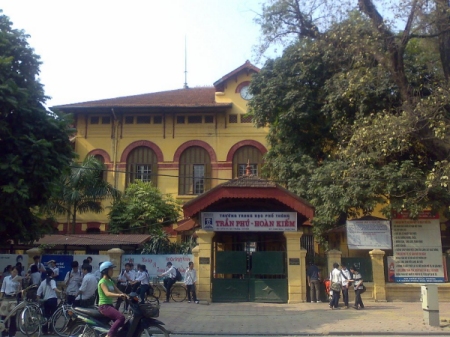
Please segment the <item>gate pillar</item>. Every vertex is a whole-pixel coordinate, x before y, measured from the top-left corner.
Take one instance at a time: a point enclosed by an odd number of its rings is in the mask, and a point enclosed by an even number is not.
[[[212,257],[212,240],[214,236],[215,232],[209,232],[202,230],[196,231],[197,236],[197,240],[198,246],[193,250],[194,258],[194,262],[198,273],[197,278],[197,296],[200,300],[207,301],[211,301],[211,279],[212,273],[211,269]]]
[[[382,302],[386,302],[386,288],[385,279],[384,258],[385,252],[379,249],[375,249],[369,252],[372,263],[373,287],[373,298],[377,301]]]
[[[306,301],[306,255],[307,251],[300,246],[300,240],[303,233],[301,232],[284,232],[284,236],[286,237],[287,256],[287,260],[288,298],[288,303],[298,303]]]
[[[339,263],[337,264],[341,265],[342,252],[341,251],[332,249],[326,252],[327,258],[328,275],[330,274],[333,269],[333,264],[335,263]],[[329,276],[323,275],[322,278],[326,278]]]

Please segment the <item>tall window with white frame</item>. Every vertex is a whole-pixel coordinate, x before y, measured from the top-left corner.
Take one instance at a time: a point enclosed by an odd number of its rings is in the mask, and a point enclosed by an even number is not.
[[[157,157],[154,151],[150,148],[144,146],[140,146],[132,150],[128,156],[127,161],[127,184],[132,183],[136,180],[140,180],[144,182],[151,182],[153,186],[157,186]]]
[[[263,163],[263,156],[259,149],[251,145],[247,145],[240,148],[234,153],[233,158],[232,167],[233,165],[233,177],[239,177],[243,176],[247,174],[247,168],[249,162],[250,166],[250,174],[255,176],[259,176]]]
[[[204,148],[197,146],[193,146],[185,150],[180,157],[179,164],[179,195],[198,195],[208,190],[209,190],[211,181],[211,168],[210,157],[208,153]]]

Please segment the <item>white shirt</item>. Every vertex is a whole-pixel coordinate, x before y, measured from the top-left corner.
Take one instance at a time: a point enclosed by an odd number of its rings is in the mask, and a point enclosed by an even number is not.
[[[140,281],[142,285],[147,285],[149,284],[149,280],[150,278],[148,272],[146,271],[142,272],[142,270],[136,278],[136,281]]]
[[[196,271],[195,269],[190,269],[188,268],[185,272],[184,282],[186,285],[190,285],[194,284],[197,280]]]
[[[96,277],[97,283],[101,278],[101,274],[100,270],[96,270],[94,274],[95,279]]]
[[[20,288],[20,281],[17,280],[13,280],[12,275],[8,275],[10,276],[5,277],[2,284],[1,288],[1,292],[5,294],[6,295],[14,295],[19,292]]]
[[[31,283],[34,285],[40,285],[41,281],[41,272],[36,272],[31,274],[30,273]]]
[[[95,276],[91,273],[88,273],[84,275],[81,286],[79,289],[81,296],[79,294],[76,299],[88,299],[95,295],[95,291],[97,290],[98,282]]]
[[[350,271],[347,269],[341,269],[342,274],[341,273],[342,280],[342,286],[346,287],[349,283],[348,280],[352,279]],[[344,276],[342,276],[343,273]]]
[[[56,287],[56,283],[55,280],[51,279],[50,281],[50,285],[47,285],[47,280],[42,281],[37,291],[37,295],[40,296],[44,296],[40,298],[42,298],[45,300],[47,300],[51,298],[57,298],[56,292],[55,291]]]
[[[122,285],[126,286],[129,281],[133,281],[135,280],[135,276],[133,271],[130,270],[130,271],[123,270],[119,276],[118,279],[118,281],[120,281]]]
[[[67,272],[64,281],[67,287],[66,292],[66,293],[70,295],[76,295],[82,282],[83,276],[80,270],[76,271],[76,272],[72,270],[72,271]]]
[[[342,283],[342,276],[339,269],[335,268],[334,268],[330,274],[330,281],[334,283]]]
[[[43,264],[39,262],[40,263],[35,264],[37,263],[32,263],[37,266],[38,270],[38,272],[45,272],[45,268]],[[28,270],[28,273],[32,272],[31,271],[31,264]]]
[[[171,278],[176,278],[176,271],[174,267],[172,265],[167,271],[161,274],[162,276],[166,276],[166,275],[170,277]]]
[[[52,268],[50,269],[52,270],[54,274],[53,273],[53,277],[55,277],[55,278],[59,276],[59,268],[57,267]]]

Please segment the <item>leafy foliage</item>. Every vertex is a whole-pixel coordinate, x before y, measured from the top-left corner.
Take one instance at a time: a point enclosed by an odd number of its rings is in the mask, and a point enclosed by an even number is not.
[[[389,217],[393,210],[408,210],[415,214],[426,208],[449,211],[450,199],[447,183],[450,172],[447,136],[449,126],[450,100],[446,59],[450,56],[450,38],[444,38],[450,30],[450,5],[440,0],[429,3],[424,1],[401,1],[401,5],[381,1],[383,12],[392,11],[405,26],[402,30],[396,32],[371,0],[358,0],[356,8],[352,1],[339,2],[345,10],[334,16],[328,1],[320,1],[323,16],[331,19],[321,25],[315,20],[303,1],[289,0],[274,1],[262,11],[261,21],[265,42],[276,41],[271,35],[277,32],[280,39],[289,44],[281,57],[267,61],[260,73],[254,76],[250,90],[254,95],[250,108],[257,126],[270,126],[269,139],[270,149],[266,156],[265,174],[311,202],[316,208],[314,222],[317,233],[344,222],[346,218],[370,214],[377,205],[382,205],[384,214]],[[275,14],[284,22],[277,26],[272,22]],[[297,26],[295,30],[284,30],[290,34],[279,33],[290,25]],[[293,17],[292,8],[303,13]],[[312,26],[316,27],[313,35],[309,34]],[[298,32],[293,40],[292,31]]]
[[[125,191],[124,195],[120,200],[116,200],[112,205],[109,215],[110,219],[109,228],[114,233],[149,233],[155,228],[159,228],[160,224],[169,225],[176,222],[181,210],[179,202],[174,199],[171,195],[164,195],[155,187],[148,183],[138,180],[134,183],[129,185]]]
[[[54,185],[53,193],[49,201],[43,208],[44,212],[54,215],[67,215],[67,222],[71,224],[73,234],[75,229],[77,214],[89,212],[102,213],[104,209],[102,205],[102,201],[108,198],[112,198],[116,199],[120,197],[120,192],[103,179],[104,165],[93,156],[89,156],[80,164],[74,163],[71,169],[61,176],[59,180]]]
[[[11,20],[0,12],[0,221],[1,243],[12,241],[31,242],[54,229],[46,222],[41,222],[35,208],[46,203],[51,194],[52,182],[59,177],[71,162],[73,155],[69,140],[69,134],[73,132],[69,127],[70,120],[65,116],[48,112],[44,106],[46,99],[43,86],[38,80],[40,62],[39,58],[28,44],[28,36],[21,30],[13,29]]]
[[[155,227],[150,230],[151,239],[148,243],[144,244],[142,249],[141,254],[192,254],[192,248],[196,247],[196,242],[192,238],[188,241],[182,243],[174,242],[170,242],[168,233],[160,225],[159,227]]]

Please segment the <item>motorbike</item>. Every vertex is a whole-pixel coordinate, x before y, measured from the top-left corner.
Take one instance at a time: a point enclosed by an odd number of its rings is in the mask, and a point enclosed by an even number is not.
[[[156,318],[159,317],[159,304],[148,303],[142,304],[139,303],[140,300],[137,293],[131,292],[125,299],[129,304],[131,314],[126,319],[125,324],[118,330],[118,337],[169,337],[171,333],[163,327],[164,323]],[[72,328],[69,335],[72,337],[105,337],[110,329],[111,320],[100,313],[96,307],[83,308],[79,307],[74,307],[69,314],[71,321]]]

